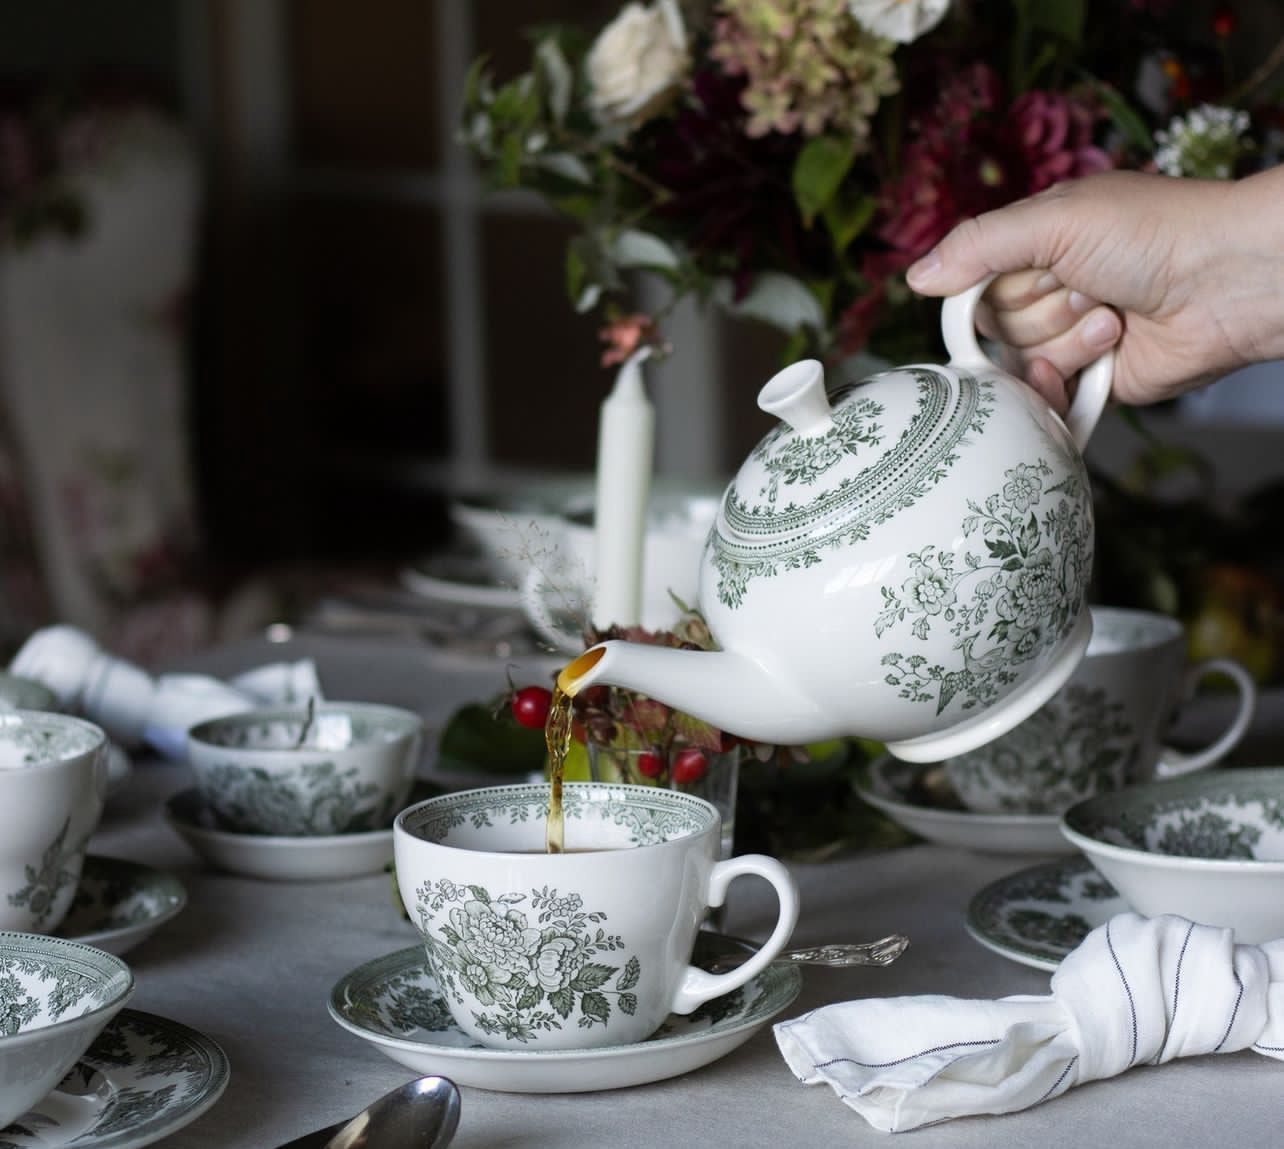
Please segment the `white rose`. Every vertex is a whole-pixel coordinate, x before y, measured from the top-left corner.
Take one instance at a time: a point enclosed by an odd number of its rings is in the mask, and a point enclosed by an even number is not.
[[[901,43],[910,43],[936,26],[944,17],[950,5],[950,0],[848,0],[848,8],[852,16],[874,35]]]
[[[602,123],[642,119],[662,103],[664,99],[685,76],[689,67],[685,31],[675,0],[659,0],[649,8],[637,3],[629,3],[600,34],[589,53],[586,63],[592,108]]]

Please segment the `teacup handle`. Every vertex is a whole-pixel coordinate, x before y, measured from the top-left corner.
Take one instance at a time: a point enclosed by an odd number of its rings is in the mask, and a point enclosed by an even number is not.
[[[941,321],[943,338],[950,356],[950,366],[971,370],[994,371],[1007,374],[984,353],[977,338],[975,323],[975,312],[980,299],[996,275],[992,274],[960,294],[947,298],[943,303]],[[1076,392],[1064,421],[1076,445],[1082,450],[1093,432],[1109,398],[1114,368],[1114,350],[1109,350],[1081,372]]]
[[[1206,748],[1193,754],[1187,754],[1170,747],[1164,747],[1156,763],[1155,774],[1157,778],[1173,778],[1200,770],[1217,763],[1240,742],[1247,730],[1255,711],[1257,692],[1255,681],[1240,663],[1230,659],[1218,658],[1200,662],[1187,669],[1183,681],[1183,701],[1193,697],[1200,681],[1213,674],[1223,674],[1232,679],[1239,694],[1239,705],[1233,720],[1221,736]]]
[[[728,886],[734,878],[744,875],[757,875],[771,883],[777,892],[779,911],[776,926],[766,943],[745,963],[729,973],[716,975],[689,965],[669,1009],[674,1013],[689,1014],[704,1002],[732,991],[755,977],[773,961],[787,943],[796,925],[799,913],[799,894],[796,882],[782,863],[764,855],[750,854],[715,863],[711,872],[706,899],[707,907],[716,908],[723,904]]]
[[[565,628],[558,622],[548,604],[547,593],[551,585],[543,570],[532,566],[525,572],[520,589],[520,599],[523,612],[529,625],[543,638],[557,649],[566,653],[578,654],[584,650],[586,644],[582,633]]]

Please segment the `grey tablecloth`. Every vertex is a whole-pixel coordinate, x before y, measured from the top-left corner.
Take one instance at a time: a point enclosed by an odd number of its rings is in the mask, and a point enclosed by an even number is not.
[[[325,1007],[330,988],[342,974],[365,961],[414,942],[413,930],[396,915],[386,876],[313,884],[276,884],[210,872],[161,821],[163,796],[190,784],[186,768],[144,759],[109,809],[90,850],[173,869],[191,896],[186,910],[127,956],[139,983],[132,1005],[189,1024],[218,1041],[229,1055],[232,1079],[220,1103],[164,1142],[175,1149],[262,1149],[348,1115],[412,1074],[331,1021]],[[661,1145],[806,1147],[888,1144],[824,1088],[802,1086],[792,1078],[767,1028],[725,1059],[684,1077],[626,1090],[569,1095],[517,1095],[464,1088],[459,1149],[595,1149]],[[803,891],[798,943],[867,939],[895,931],[909,934],[913,945],[895,965],[884,970],[806,970],[802,994],[786,1016],[852,996],[934,993],[984,997],[1047,992],[1048,975],[994,955],[970,939],[964,928],[965,906],[979,886],[1037,859],[980,855],[925,845],[794,869]],[[1279,1063],[1243,1053],[1179,1062],[1084,1086],[1053,1102],[1007,1117],[966,1119],[905,1135],[923,1149],[1047,1145],[1134,1147],[1233,1144],[1245,1149],[1278,1145],[1284,1113],[1284,1081]],[[430,717],[445,695],[434,693],[435,665],[416,652],[297,647],[236,649],[204,663],[211,670],[237,669],[275,654],[319,653],[323,676],[339,682],[347,695],[422,703]],[[764,936],[774,916],[769,894],[746,880],[734,887],[725,929],[744,936]]]

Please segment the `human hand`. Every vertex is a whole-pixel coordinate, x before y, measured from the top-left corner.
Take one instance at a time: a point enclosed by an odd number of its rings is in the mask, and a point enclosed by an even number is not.
[[[954,295],[992,272],[999,272],[977,312],[978,329],[1014,349],[1017,370],[1061,412],[1068,407],[1067,382],[1075,373],[1117,343],[1112,395],[1130,405],[1156,402],[1204,384],[1243,364],[1284,355],[1284,309],[1277,271],[1284,256],[1284,169],[1277,168],[1234,184],[1117,171],[1058,185],[1043,193],[962,223],[906,273],[911,288],[928,295]]]

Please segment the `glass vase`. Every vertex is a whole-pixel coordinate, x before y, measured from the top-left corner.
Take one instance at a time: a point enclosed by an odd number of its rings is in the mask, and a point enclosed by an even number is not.
[[[708,763],[702,775],[693,781],[680,783],[673,780],[673,768],[679,755],[687,748],[677,748],[668,755],[668,761],[662,753],[657,764],[655,751],[646,751],[627,747],[603,746],[590,741],[588,747],[590,777],[593,781],[642,785],[655,785],[690,794],[710,802],[718,810],[721,820],[720,860],[731,857],[734,851],[736,808],[741,750],[737,747],[719,752],[703,752]]]

